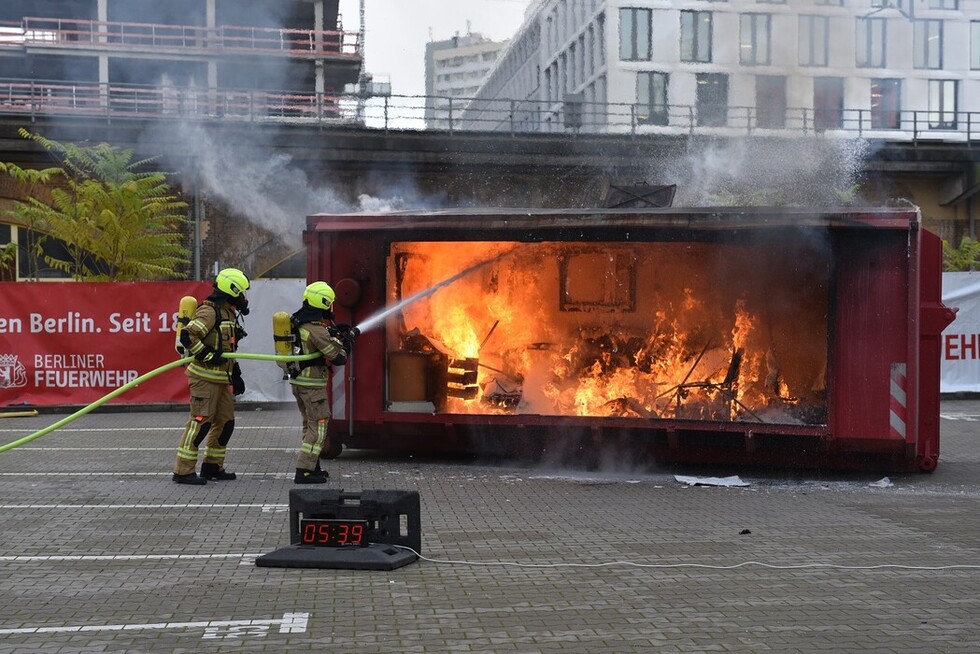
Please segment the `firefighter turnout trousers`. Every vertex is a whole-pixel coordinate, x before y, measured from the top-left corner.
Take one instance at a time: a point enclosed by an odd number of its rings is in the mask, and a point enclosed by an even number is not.
[[[204,442],[204,454],[203,463],[214,463],[223,471],[226,448],[234,427],[234,411],[232,394],[228,382],[218,383],[188,376],[188,383],[190,391],[190,417],[178,447],[174,475],[185,475],[195,472],[200,445]]]
[[[291,389],[302,417],[303,437],[296,463],[296,468],[313,471],[317,465],[320,453],[327,443],[327,426],[331,413],[328,405],[325,388],[293,385]]]

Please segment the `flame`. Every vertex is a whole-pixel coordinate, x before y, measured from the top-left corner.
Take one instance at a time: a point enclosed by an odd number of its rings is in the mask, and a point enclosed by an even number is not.
[[[827,359],[828,267],[799,265],[792,248],[766,254],[770,260],[760,262],[759,251],[733,245],[676,243],[598,243],[405,242],[392,244],[387,289],[393,302],[431,288],[467,269],[468,273],[390,318],[387,331],[389,351],[422,349],[433,354],[440,370],[450,360],[468,358],[480,361],[469,397],[432,395],[437,412],[490,414],[501,413],[663,419],[825,421],[826,406],[822,391]]]

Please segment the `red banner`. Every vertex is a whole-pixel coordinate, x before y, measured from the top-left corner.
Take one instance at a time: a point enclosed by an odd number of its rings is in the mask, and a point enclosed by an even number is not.
[[[200,300],[211,292],[210,282],[143,282],[139,283],[91,282],[0,282],[0,406],[29,405],[87,405],[140,376],[179,358],[174,347],[174,326],[180,298],[188,294]],[[186,379],[180,367],[149,379],[111,401],[119,403],[187,402],[188,397]]]

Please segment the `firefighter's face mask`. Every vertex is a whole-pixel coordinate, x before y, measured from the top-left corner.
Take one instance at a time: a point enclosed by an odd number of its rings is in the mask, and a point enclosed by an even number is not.
[[[243,315],[248,315],[249,311],[248,305],[248,301],[245,292],[242,292],[239,296],[231,298],[230,303]]]

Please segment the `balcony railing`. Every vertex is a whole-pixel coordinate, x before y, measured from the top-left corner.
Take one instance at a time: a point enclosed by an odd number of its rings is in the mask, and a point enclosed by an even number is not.
[[[635,105],[616,103],[580,103],[576,105],[520,100],[471,101],[458,98],[396,95],[373,99],[329,91],[321,93],[278,91],[17,80],[0,78],[0,115],[21,115],[30,117],[83,116],[111,119],[159,119],[176,118],[206,121],[272,122],[317,125],[350,124],[369,128],[442,131],[452,134],[459,131],[492,131],[515,135],[540,132],[572,134],[683,135],[694,134],[728,136],[753,135],[788,138],[801,135],[905,141],[980,142],[980,112],[944,112],[922,111],[877,112],[865,109],[823,110],[808,108],[789,108],[782,112],[760,114],[752,107],[728,107],[699,112],[696,107],[676,105],[656,114]]]
[[[127,85],[81,84],[0,80],[0,114],[23,114],[34,118],[42,116],[88,116],[123,119],[128,118],[162,119],[179,117],[229,121],[318,122],[335,122],[352,119],[353,113],[342,101],[342,97],[329,93],[294,93],[286,91],[228,90]]]
[[[27,17],[21,23],[0,23],[0,48],[18,47],[27,49],[40,47],[73,50],[103,50],[118,52],[202,54],[276,54],[292,57],[341,57],[358,58],[360,50],[359,35],[351,32],[220,25],[212,28],[202,26],[124,22],[108,22],[72,19]]]

